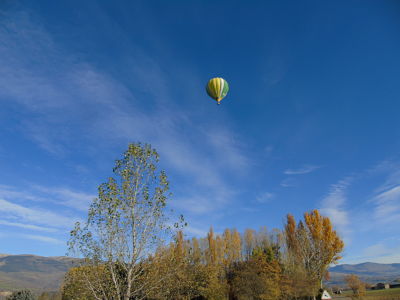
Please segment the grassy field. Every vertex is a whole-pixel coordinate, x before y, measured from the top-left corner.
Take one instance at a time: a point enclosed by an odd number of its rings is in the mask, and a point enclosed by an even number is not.
[[[400,288],[395,288],[391,289],[373,290],[368,290],[363,298],[363,299],[368,300],[400,300]],[[344,291],[344,293],[340,295],[334,295],[334,299],[342,300],[346,300],[351,299],[352,291]]]
[[[400,288],[394,288],[390,289],[376,290],[367,291],[367,296],[391,296],[393,295],[400,296]]]

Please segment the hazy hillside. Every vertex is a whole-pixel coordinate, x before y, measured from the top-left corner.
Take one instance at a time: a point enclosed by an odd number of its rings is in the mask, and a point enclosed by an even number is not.
[[[345,264],[336,266],[330,269],[331,272],[362,275],[373,276],[379,276],[400,275],[400,263],[387,264],[383,264],[367,262],[363,263],[354,265]]]
[[[66,271],[72,266],[73,261],[71,258],[63,257],[43,257],[31,255],[4,255],[0,257],[0,290],[13,290],[23,288],[27,288],[35,291],[48,290],[58,290]]]
[[[331,278],[329,283],[334,284],[343,284],[345,276],[349,274],[355,274],[359,276],[362,280],[370,283],[383,282],[390,282],[400,277],[400,263],[387,264],[383,264],[367,262],[366,263],[354,264],[355,265],[346,264],[340,265],[330,268],[330,272]]]

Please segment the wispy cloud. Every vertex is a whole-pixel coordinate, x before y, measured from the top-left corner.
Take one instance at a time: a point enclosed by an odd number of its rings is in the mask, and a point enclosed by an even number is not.
[[[345,208],[347,199],[346,196],[346,190],[350,185],[353,179],[352,177],[347,177],[334,184],[331,185],[328,195],[322,200],[321,205],[321,213],[329,217],[338,230],[343,236],[346,242],[349,243],[350,241],[350,236],[349,236],[351,232],[348,212]]]
[[[364,249],[358,250],[357,256],[353,254],[346,258],[346,263],[358,263],[367,261],[371,261],[385,263],[392,263],[400,260],[398,244],[398,237],[396,241],[388,241],[387,235],[391,232],[396,233],[400,222],[400,180],[399,163],[394,160],[383,160],[374,166],[365,170],[354,173],[335,184],[330,187],[330,191],[321,203],[321,212],[329,216],[338,230],[343,236],[347,247],[359,243],[366,245]],[[347,193],[351,192],[352,199],[348,199]],[[376,187],[376,182],[383,182],[384,182]],[[357,203],[355,196],[359,199]],[[362,185],[362,189],[358,188]]]
[[[215,202],[214,199],[210,199],[206,197],[193,195],[192,197],[186,197],[179,199],[179,198],[175,200],[172,204],[172,206],[185,211],[188,212],[195,214],[204,214],[208,212],[214,211],[217,207]]]
[[[400,224],[400,184],[380,193],[374,197],[375,207],[375,216],[381,223],[394,224],[392,223]]]
[[[285,178],[285,179],[281,181],[280,186],[287,188],[288,187],[293,187],[297,186],[297,180],[293,177],[298,175],[303,175],[311,173],[321,168],[321,166],[313,165],[305,165],[301,167],[294,169],[288,169],[283,172],[283,174],[287,175],[292,176],[292,177]]]
[[[65,242],[58,239],[46,236],[39,235],[23,234],[24,235],[19,235],[23,238],[34,240],[47,243],[56,244],[65,244]]]
[[[284,171],[284,174],[289,175],[298,175],[307,174],[312,172],[320,168],[321,168],[321,166],[311,165],[306,165],[297,169],[288,169]]]
[[[281,181],[280,186],[287,188],[290,187],[296,187],[297,183],[297,182],[294,178],[290,177],[289,178],[285,178],[285,179]]]
[[[392,254],[392,249],[390,249],[385,245],[382,243],[379,243],[372,245],[364,249],[363,254],[366,257],[372,257],[376,258],[377,257],[386,256]]]
[[[14,203],[7,201],[3,199],[0,199],[0,212],[3,213],[3,217],[11,221],[9,222],[15,222],[16,219],[20,222],[23,222],[29,225],[43,225],[48,226],[51,228],[71,228],[76,220],[76,219],[66,217],[66,216],[52,212],[47,210],[34,208],[30,208]]]
[[[397,229],[400,224],[400,165],[398,161],[389,160],[385,160],[367,172],[371,175],[384,175],[385,181],[374,190],[374,195],[370,198],[369,203],[372,203],[373,207],[373,215],[376,222],[387,229]]]
[[[262,204],[270,202],[274,197],[275,195],[273,193],[267,192],[265,192],[261,194],[256,197],[256,201],[259,203],[263,203]]]
[[[187,233],[192,236],[199,237],[205,237],[207,234],[207,230],[201,229],[203,228],[197,228],[192,226],[188,226],[184,228],[184,232]]]
[[[275,85],[283,80],[287,72],[288,67],[288,63],[287,58],[290,57],[283,52],[287,52],[274,44],[272,54],[268,56],[266,63],[266,71],[263,80],[267,82],[268,85]]]
[[[389,263],[400,262],[400,247],[396,246],[392,247],[382,242],[380,242],[371,245],[365,248],[360,254],[361,255],[354,256],[346,261],[346,263],[362,263],[366,261],[372,261],[378,263]]]
[[[175,199],[172,203],[172,206],[190,213],[198,215],[207,214],[215,212],[224,207],[232,203],[232,199],[235,195],[235,191],[223,188],[225,186],[217,187],[210,186],[209,190],[205,189],[193,191],[186,191],[182,193],[188,196]]]
[[[3,220],[0,220],[0,225],[10,226],[11,227],[15,227],[32,230],[38,231],[51,232],[56,232],[57,230],[58,229],[48,227],[38,226],[30,224],[26,224],[15,222],[11,222]]]
[[[35,195],[31,193],[27,193],[26,191],[21,191],[21,189],[18,189],[14,187],[6,185],[0,185],[0,198],[11,199],[16,199],[30,201],[43,201],[44,199],[39,196]]]
[[[211,145],[215,148],[215,153],[221,153],[224,155],[218,155],[223,163],[233,169],[241,171],[246,170],[249,164],[249,158],[243,154],[245,153],[240,150],[240,144],[235,136],[230,131],[225,128],[216,128],[206,134],[209,140]]]
[[[23,189],[6,185],[0,185],[0,197],[7,200],[12,200],[25,201],[25,203],[38,202],[45,202],[58,205],[72,208],[81,211],[87,211],[91,202],[96,196],[96,195],[74,190],[64,187],[51,187],[51,188],[40,185],[32,184],[26,184]]]
[[[57,187],[49,188],[42,186],[34,185],[35,189],[42,192],[46,194],[46,198],[51,200],[57,204],[66,206],[82,211],[86,212],[88,209],[90,204],[95,197],[96,199],[96,195],[72,190],[64,187]]]

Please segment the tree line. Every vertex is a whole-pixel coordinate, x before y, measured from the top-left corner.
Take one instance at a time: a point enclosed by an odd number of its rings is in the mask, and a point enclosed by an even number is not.
[[[270,300],[281,299],[304,299],[316,297],[322,287],[322,280],[327,274],[329,265],[338,261],[344,244],[334,230],[328,218],[321,216],[317,209],[304,214],[304,219],[296,223],[292,215],[287,215],[287,221],[283,230],[275,229],[269,232],[265,227],[259,230],[247,229],[242,235],[235,229],[227,229],[221,234],[215,234],[211,227],[206,237],[185,239],[182,231],[178,231],[173,242],[165,246],[161,246],[141,263],[141,273],[132,283],[134,293],[129,296],[133,299],[266,299]],[[106,265],[100,265],[95,268],[91,266],[82,266],[73,268],[67,273],[62,291],[63,299],[115,299],[116,291],[113,287],[113,277]],[[115,266],[119,270],[120,282],[126,282],[126,273],[121,267]]]

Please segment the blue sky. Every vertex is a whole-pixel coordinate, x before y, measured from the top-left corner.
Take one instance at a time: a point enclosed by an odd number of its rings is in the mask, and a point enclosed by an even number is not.
[[[188,222],[187,235],[203,236],[211,224],[218,233],[225,228],[282,228],[287,212],[300,218],[305,211],[317,208],[330,217],[347,244],[342,263],[371,262],[400,262],[400,100],[400,18],[400,5],[394,1],[143,1],[89,1],[1,1],[0,9],[0,253],[31,253],[41,255],[63,255],[66,251],[66,240],[74,222],[85,218],[87,208],[99,185],[110,175],[114,162],[126,148],[129,142],[138,141],[150,143],[160,152],[162,166],[170,177],[173,194],[170,203],[174,210],[183,214]],[[230,83],[230,92],[219,107],[206,96],[204,88],[208,78],[222,76]]]

